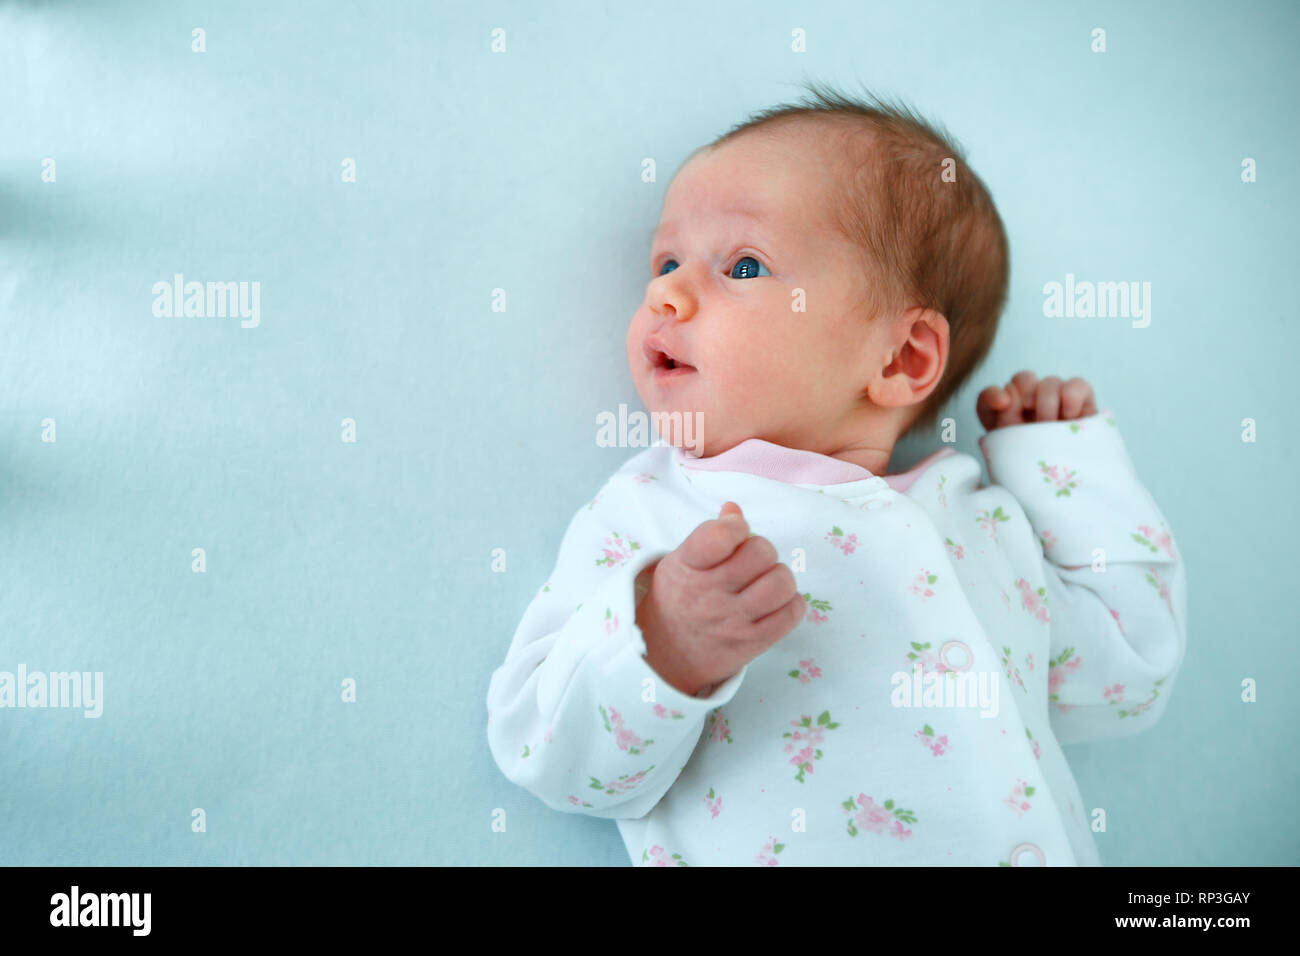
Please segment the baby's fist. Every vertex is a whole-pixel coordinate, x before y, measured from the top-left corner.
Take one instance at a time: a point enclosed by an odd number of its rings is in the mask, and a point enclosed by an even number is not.
[[[1004,387],[990,386],[981,392],[977,400],[977,416],[986,430],[1033,422],[1066,421],[1098,414],[1092,387],[1083,379],[1076,376],[1065,382],[1054,376],[1039,381],[1033,372],[1021,371]]]
[[[648,592],[638,607],[636,621],[645,639],[647,663],[665,680],[688,695],[721,682],[792,630],[802,618],[806,608],[789,567],[779,563],[777,551],[767,539],[751,534],[739,507],[728,501],[717,518],[702,522],[677,549],[655,564]]]

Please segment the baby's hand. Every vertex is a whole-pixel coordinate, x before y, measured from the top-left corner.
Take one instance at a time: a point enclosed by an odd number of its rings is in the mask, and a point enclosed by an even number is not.
[[[1071,420],[1097,414],[1092,387],[1082,378],[1076,377],[1062,383],[1061,379],[1053,376],[1039,382],[1033,372],[1021,371],[1003,388],[992,385],[981,392],[977,400],[977,416],[986,430],[1027,423]]]
[[[723,681],[791,631],[803,617],[806,608],[790,569],[777,561],[776,548],[765,538],[752,536],[737,504],[726,502],[718,518],[701,523],[678,548],[655,564],[649,590],[637,609],[636,622],[645,639],[647,663],[671,685],[689,696]]]

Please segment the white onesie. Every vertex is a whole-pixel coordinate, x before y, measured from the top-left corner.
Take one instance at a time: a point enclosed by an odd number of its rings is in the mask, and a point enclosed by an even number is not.
[[[550,579],[528,607],[488,691],[488,741],[502,773],[554,809],[615,819],[634,864],[655,865],[1099,865],[1090,817],[1059,745],[1138,733],[1159,719],[1183,657],[1186,638],[1186,575],[1164,516],[1138,480],[1109,410],[1085,419],[1001,427],[979,439],[993,485],[981,488],[977,459],[944,448],[903,476],[877,477],[847,462],[751,439],[712,459],[693,459],[668,446],[651,447],[631,458],[571,520]],[[676,548],[729,499],[739,504],[752,532],[770,539],[808,601],[806,616],[794,630],[724,682],[694,698],[670,686],[647,663],[635,615],[638,573]]]

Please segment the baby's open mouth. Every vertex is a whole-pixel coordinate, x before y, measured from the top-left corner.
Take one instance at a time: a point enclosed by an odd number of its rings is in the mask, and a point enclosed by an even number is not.
[[[697,371],[694,367],[669,351],[669,347],[656,336],[652,335],[646,339],[643,345],[643,351],[652,367],[652,371],[656,379],[667,378],[671,372],[674,376]]]
[[[698,371],[692,366],[679,361],[668,354],[662,354],[661,359],[655,362],[653,373],[655,379],[660,381],[694,373]]]

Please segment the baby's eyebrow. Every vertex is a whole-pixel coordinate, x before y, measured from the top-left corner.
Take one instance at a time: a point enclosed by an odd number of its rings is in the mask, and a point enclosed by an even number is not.
[[[751,224],[760,224],[766,222],[766,215],[756,208],[742,206],[730,210],[730,215],[737,219],[747,220]],[[653,244],[660,228],[664,224],[660,223],[651,229],[648,238],[650,243]],[[675,221],[672,225],[676,225]]]

